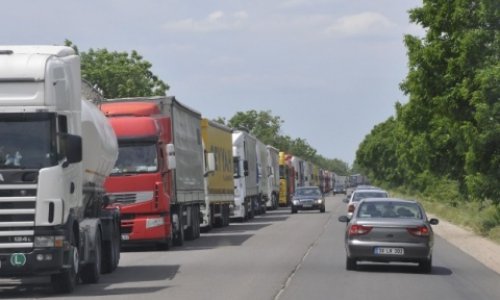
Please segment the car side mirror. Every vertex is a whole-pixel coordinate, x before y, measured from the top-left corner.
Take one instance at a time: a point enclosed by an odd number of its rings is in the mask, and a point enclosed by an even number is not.
[[[431,218],[429,221],[430,224],[433,225],[437,225],[439,224],[439,220],[434,218]]]
[[[343,215],[339,217],[338,220],[339,222],[348,223],[350,221],[349,217],[345,216],[347,215]]]

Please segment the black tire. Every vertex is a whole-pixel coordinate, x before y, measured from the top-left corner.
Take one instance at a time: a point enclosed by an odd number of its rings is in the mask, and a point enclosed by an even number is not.
[[[69,258],[71,262],[71,268],[68,270],[58,274],[51,275],[51,283],[53,290],[57,293],[64,294],[73,292],[78,282],[79,274],[79,252],[78,247],[76,243],[76,239],[72,233],[70,237],[70,242],[71,246]]]
[[[179,210],[178,217],[178,228],[174,233],[174,237],[173,242],[174,246],[182,246],[184,243],[184,224],[183,219],[182,212],[183,211]]]
[[[107,274],[113,272],[117,267],[119,263],[120,255],[121,244],[120,229],[120,225],[116,223],[113,229],[111,241],[106,241],[103,243],[102,254],[102,262],[101,269],[103,274]]]
[[[102,260],[102,242],[101,233],[99,229],[98,230],[95,237],[95,259],[93,262],[86,265],[82,268],[80,275],[82,282],[87,284],[91,283],[95,283],[99,282],[101,272]]]
[[[196,206],[192,206],[190,211],[191,217],[191,223],[189,227],[187,229],[185,235],[185,239],[188,240],[193,240],[199,237],[199,211]]]
[[[228,204],[224,204],[222,208],[223,216],[223,221],[224,219],[223,226],[225,227],[229,226],[230,222],[230,211],[229,206]]]
[[[325,213],[325,206],[322,206],[320,209],[320,213]]]
[[[419,269],[421,273],[425,273],[428,274],[432,272],[432,256],[431,258],[423,260],[419,262]]]
[[[356,270],[357,266],[356,259],[352,258],[346,256],[346,270]]]
[[[253,219],[255,215],[254,204],[252,199],[249,203],[248,208],[249,206],[248,213],[248,219]]]
[[[297,208],[292,205],[291,209],[291,213],[294,214],[296,214],[298,212]]]

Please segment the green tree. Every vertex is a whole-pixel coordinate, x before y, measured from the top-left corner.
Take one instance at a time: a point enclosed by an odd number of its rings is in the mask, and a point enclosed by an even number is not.
[[[228,126],[239,129],[245,129],[260,139],[263,143],[268,144],[274,145],[273,142],[279,134],[281,126],[283,122],[279,116],[273,116],[271,111],[262,111],[258,112],[255,110],[251,110],[246,112],[237,112],[228,122]]]
[[[285,122],[278,116],[274,116],[271,111],[262,111],[250,110],[245,112],[238,112],[226,122],[226,118],[220,117],[216,118],[215,121],[233,128],[247,130],[259,139],[264,143],[275,147],[280,150],[302,158],[315,164],[320,168],[336,172],[337,174],[344,175],[348,173],[348,164],[338,159],[327,159],[317,154],[317,150],[312,147],[305,139],[299,138],[294,139],[287,135],[281,134],[281,125]]]
[[[133,50],[130,54],[126,52],[109,51],[106,49],[99,49],[95,50],[91,48],[86,52],[79,52],[81,59],[81,66],[82,78],[101,89],[105,98],[137,97],[138,96],[164,96],[170,87],[151,72],[152,64],[144,59],[137,51]],[[66,39],[65,44],[73,47],[78,53],[78,48],[70,41]]]
[[[365,139],[358,150],[356,163],[381,179],[421,190],[436,180],[452,180],[459,183],[461,194],[483,199],[490,198],[498,203],[500,199],[500,152],[500,63],[500,6],[498,0],[423,0],[423,6],[410,11],[410,21],[422,25],[426,30],[425,38],[407,35],[404,40],[408,50],[409,72],[400,88],[409,96],[409,102],[404,105],[398,104],[396,108],[396,119],[387,121],[373,130]]]

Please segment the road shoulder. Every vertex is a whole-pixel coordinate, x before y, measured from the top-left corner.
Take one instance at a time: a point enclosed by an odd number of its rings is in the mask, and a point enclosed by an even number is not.
[[[439,224],[432,227],[435,233],[466,253],[478,260],[480,262],[500,275],[500,245],[493,242],[470,231],[453,224],[447,221],[440,219]],[[428,217],[436,217],[430,215]]]

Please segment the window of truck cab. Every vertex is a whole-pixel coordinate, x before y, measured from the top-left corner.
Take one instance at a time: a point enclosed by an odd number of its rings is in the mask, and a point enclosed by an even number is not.
[[[119,141],[119,155],[111,175],[117,175],[127,173],[156,173],[159,169],[158,159],[159,149],[156,141]]]
[[[57,146],[56,123],[56,116],[54,113],[40,112],[35,113],[6,113],[0,115],[0,169],[7,169],[11,168],[22,169],[39,169],[57,165],[58,161]]]

